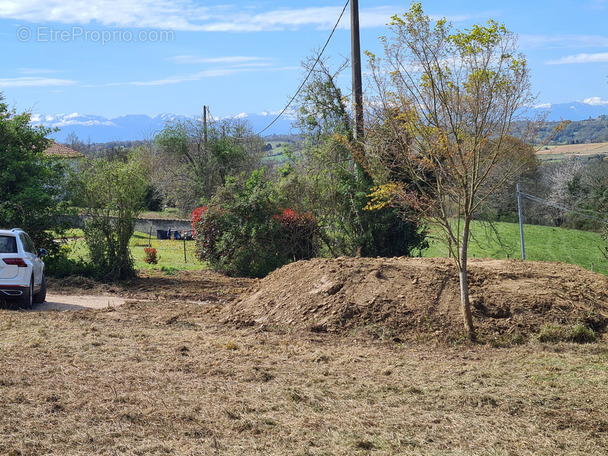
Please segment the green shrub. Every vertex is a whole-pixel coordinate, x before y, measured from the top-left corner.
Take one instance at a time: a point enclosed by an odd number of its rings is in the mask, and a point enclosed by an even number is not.
[[[571,329],[571,341],[577,343],[592,343],[597,341],[597,336],[594,330],[583,325],[582,323],[578,322]]]
[[[44,258],[46,275],[56,278],[62,278],[73,275],[76,275],[88,277],[95,277],[95,268],[94,264],[85,261],[81,259],[70,258],[71,249],[67,246],[64,245],[53,254]]]
[[[243,175],[237,179],[228,179],[226,185],[220,189],[207,205],[193,211],[192,216],[196,239],[195,244],[196,255],[199,260],[208,262],[213,269],[231,275],[239,276],[262,277],[277,268],[294,260],[310,258],[317,255],[317,244],[318,227],[313,216],[309,214],[299,214],[289,209],[281,210],[282,201],[274,184],[265,179],[264,169],[253,172],[249,178]]]
[[[285,255],[294,261],[311,259],[317,255],[320,248],[318,240],[319,227],[316,218],[308,212],[304,213],[299,213],[287,207],[280,215],[272,216],[279,221],[281,229],[283,249]]]
[[[372,211],[361,211],[360,218],[360,225],[363,230],[357,240],[361,256],[368,257],[381,257],[410,256],[414,250],[422,250],[428,248],[428,242],[425,238],[427,234],[425,229],[420,225],[414,222],[405,220],[401,217],[396,209],[391,207],[386,207]],[[367,204],[369,198],[365,194],[365,199],[361,204]]]
[[[143,167],[134,154],[130,155],[126,161],[88,158],[79,162],[78,169],[71,173],[71,189],[73,204],[86,210],[87,216],[83,232],[90,259],[95,269],[94,277],[110,280],[120,280],[129,279],[135,276],[134,262],[130,249],[130,240],[134,233],[135,220],[141,210],[146,190],[146,182]]]
[[[578,343],[591,343],[596,341],[597,337],[595,332],[581,323],[579,321],[571,327],[553,324],[547,324],[540,329],[538,336],[538,341],[545,343],[571,342]]]

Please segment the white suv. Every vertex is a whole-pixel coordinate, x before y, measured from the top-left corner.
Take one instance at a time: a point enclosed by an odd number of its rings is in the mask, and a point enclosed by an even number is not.
[[[31,308],[33,303],[43,303],[46,298],[46,290],[45,267],[41,257],[47,253],[43,248],[37,251],[30,237],[22,229],[16,228],[11,230],[0,230],[0,301],[14,302],[21,308]]]

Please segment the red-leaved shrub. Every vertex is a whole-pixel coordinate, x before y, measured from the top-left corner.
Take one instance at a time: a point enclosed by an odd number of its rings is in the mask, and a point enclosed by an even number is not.
[[[145,262],[149,264],[157,264],[158,262],[158,258],[157,251],[155,248],[149,247],[148,248],[144,248],[144,262]]]
[[[285,248],[288,255],[293,261],[309,259],[315,257],[318,253],[318,237],[319,227],[316,218],[310,212],[299,213],[289,208],[285,208],[281,214],[273,216],[280,222],[285,239]]]

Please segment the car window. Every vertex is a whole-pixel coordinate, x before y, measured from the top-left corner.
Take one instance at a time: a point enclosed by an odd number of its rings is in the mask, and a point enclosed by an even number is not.
[[[14,236],[0,236],[0,253],[17,253],[17,247],[16,240]]]
[[[36,250],[34,245],[32,241],[28,235],[24,233],[20,233],[20,237],[22,241],[25,251],[29,252],[30,253],[36,254]]]

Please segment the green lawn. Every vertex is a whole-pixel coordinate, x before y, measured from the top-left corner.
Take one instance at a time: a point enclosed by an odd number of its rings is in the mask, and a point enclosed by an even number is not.
[[[194,270],[207,268],[206,263],[202,263],[197,260],[194,255],[194,241],[170,240],[159,240],[154,237],[150,238],[149,234],[139,232],[135,232],[131,240],[131,248],[135,263],[136,269],[156,269],[168,272],[173,272],[179,270]],[[75,258],[82,258],[86,259],[87,252],[82,235],[82,230],[70,230],[68,234],[69,241],[69,245],[71,249],[70,255]],[[149,244],[157,250],[158,264],[154,265],[145,263],[144,260],[145,255],[144,250]]]
[[[590,232],[561,228],[532,225],[524,225],[524,237],[527,260],[561,262],[579,265],[587,269],[594,265],[594,271],[608,275],[608,262],[603,256],[599,249],[606,245],[600,234]],[[473,239],[469,251],[470,257],[503,259],[508,258],[521,259],[521,254],[519,225],[515,223],[494,223],[494,230],[486,223],[474,222],[472,227]],[[444,244],[433,240],[429,249],[421,253],[425,257],[447,257],[447,249]]]
[[[153,237],[150,239],[149,234],[136,232],[131,240],[132,252],[135,262],[136,269],[156,269],[169,271],[181,269],[186,270],[205,269],[207,265],[198,261],[194,255],[194,241],[172,240],[159,240]],[[159,261],[157,265],[148,264],[143,261],[145,255],[144,250],[149,244],[156,249]]]
[[[603,256],[600,250],[606,244],[601,235],[597,233],[568,229],[533,225],[524,225],[524,231],[526,251],[526,259],[532,261],[542,261],[561,262],[578,265],[588,269],[593,266],[594,271],[608,275],[608,262]],[[185,241],[159,240],[144,233],[136,232],[131,242],[136,269],[156,269],[170,272],[182,269],[186,270],[205,269],[207,265],[198,261],[194,255],[194,241]],[[473,239],[470,244],[469,254],[471,258],[521,259],[519,225],[514,223],[495,223],[492,228],[488,223],[474,222],[472,226]],[[73,257],[86,257],[86,252],[81,231],[73,230],[69,236],[77,240],[70,242]],[[430,248],[422,252],[423,257],[447,257],[447,249],[444,244],[436,240],[430,239]],[[159,264],[151,265],[144,262],[144,249],[149,244],[158,251]]]

